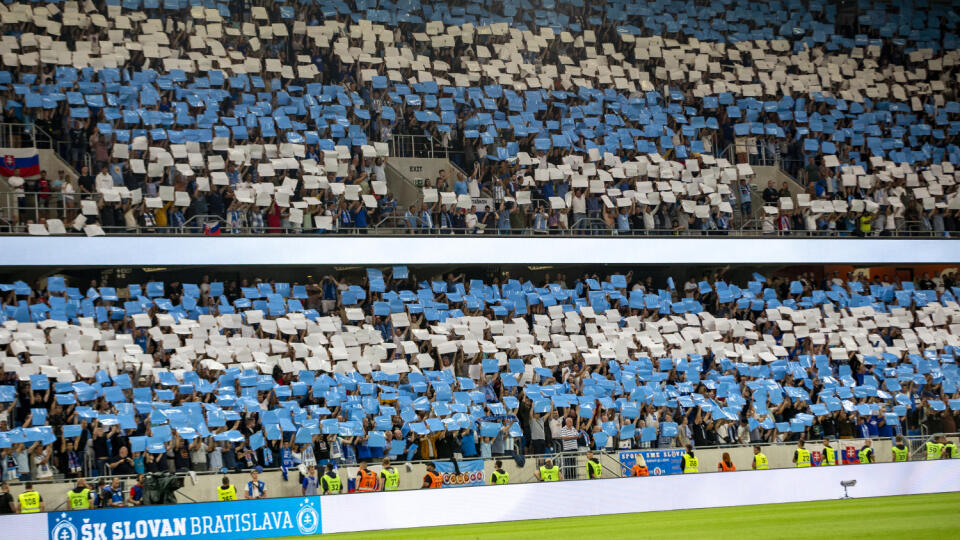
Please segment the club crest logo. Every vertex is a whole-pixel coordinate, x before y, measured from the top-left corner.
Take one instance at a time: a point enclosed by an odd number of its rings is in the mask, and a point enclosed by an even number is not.
[[[79,536],[76,526],[72,523],[70,518],[68,518],[66,513],[61,513],[61,514],[56,523],[52,529],[50,534],[51,540],[77,540]]]
[[[309,499],[305,499],[296,515],[296,524],[298,529],[301,534],[312,534],[318,531],[320,521],[320,515],[314,507]]]

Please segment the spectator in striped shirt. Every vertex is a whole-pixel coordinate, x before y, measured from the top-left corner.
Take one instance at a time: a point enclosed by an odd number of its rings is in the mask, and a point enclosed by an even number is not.
[[[574,427],[574,419],[569,416],[565,418],[565,423],[560,432],[560,438],[562,442],[562,451],[564,454],[577,452],[579,433],[576,427]],[[564,455],[562,457],[564,478],[576,478],[576,455]]]

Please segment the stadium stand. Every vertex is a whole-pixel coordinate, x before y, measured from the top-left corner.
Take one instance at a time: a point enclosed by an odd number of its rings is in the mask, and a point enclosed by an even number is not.
[[[22,234],[115,233],[238,234],[326,232],[560,234],[820,234],[842,236],[938,235],[957,230],[958,113],[956,11],[948,1],[856,2],[855,16],[823,1],[744,1],[598,2],[543,0],[516,2],[297,2],[88,0],[57,3],[7,3],[0,7],[4,123],[0,135],[4,231]],[[436,177],[388,179],[391,158],[444,158]],[[40,168],[39,152],[50,150],[49,170]]]
[[[485,281],[452,275],[423,278],[407,267],[394,267],[351,278],[326,276],[319,282],[287,283],[264,280],[141,283],[117,287],[91,281],[85,288],[61,275],[0,285],[3,296],[0,347],[4,376],[0,391],[0,445],[4,480],[22,480],[164,471],[232,471],[287,466],[285,457],[344,465],[388,456],[396,461],[496,455],[514,456],[560,450],[561,421],[568,420],[577,433],[576,448],[604,450],[783,442],[810,439],[955,433],[960,403],[957,366],[957,286],[953,272],[908,282],[878,276],[871,280],[833,275],[817,281],[809,274],[766,278],[758,273],[736,285],[722,273],[680,281],[629,274],[562,276]]]

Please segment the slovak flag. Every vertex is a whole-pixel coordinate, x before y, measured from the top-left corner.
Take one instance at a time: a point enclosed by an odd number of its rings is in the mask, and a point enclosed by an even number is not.
[[[208,222],[204,224],[204,235],[211,236],[221,236],[220,222],[218,221],[216,222]]]
[[[0,175],[7,177],[15,176],[28,177],[39,175],[40,173],[39,155],[36,148],[4,148],[0,150],[1,161],[0,159]]]

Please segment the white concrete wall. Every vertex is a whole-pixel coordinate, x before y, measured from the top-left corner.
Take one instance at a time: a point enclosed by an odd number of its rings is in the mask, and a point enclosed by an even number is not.
[[[39,161],[41,170],[47,170],[47,179],[52,179],[57,178],[59,170],[64,170],[67,178],[75,182],[79,176],[77,171],[59,156],[54,149],[38,149]],[[94,175],[99,171],[90,171]]]
[[[738,471],[751,469],[753,452],[751,447],[701,450],[695,452],[700,461],[700,472],[715,472],[724,452],[729,452]],[[178,498],[180,502],[203,502],[216,500],[216,489],[221,483],[222,475],[198,474],[196,483],[189,477],[185,478],[185,484]],[[270,497],[288,497],[301,495],[298,471],[289,471],[288,481],[283,481],[280,471],[269,471],[260,475]],[[74,484],[66,482],[46,484],[37,484],[36,489],[43,497],[49,511],[57,507],[66,508],[66,493]],[[537,482],[534,474],[539,465],[535,459],[527,459],[521,469],[511,458],[501,458],[506,472],[510,475],[510,484]],[[773,469],[794,467],[792,459],[796,445],[769,445],[762,448]],[[408,472],[406,465],[401,464],[396,466],[400,474],[400,490],[418,490],[426,471],[425,464],[412,464]],[[605,479],[617,476],[620,470],[618,453],[614,452],[600,456]],[[887,440],[874,440],[873,445],[877,463],[891,462],[891,442]],[[356,477],[358,467],[347,467],[339,469],[345,493],[347,489],[347,479]],[[230,481],[241,492],[249,478],[249,474],[229,474]],[[848,445],[859,448],[863,445],[861,440],[836,441],[833,447],[840,449]],[[584,459],[582,455],[577,458],[577,474],[580,479],[586,478]],[[494,469],[494,459],[485,461],[485,478],[489,478]],[[811,451],[822,450],[822,444],[810,442],[806,447]],[[11,491],[16,496],[23,491],[22,486],[12,486]],[[381,467],[377,465],[370,465],[370,470],[378,473]],[[127,491],[133,482],[131,478],[126,484]]]
[[[456,180],[456,168],[449,160],[442,158],[422,158],[390,157],[385,161],[389,165],[387,172],[388,190],[392,191],[400,204],[407,206],[414,204],[418,204],[422,197],[422,186],[415,186],[416,179],[430,180],[432,185],[436,188],[436,179],[444,169],[448,172],[449,184],[452,191],[452,182]]]
[[[124,535],[124,530],[147,530],[144,521],[197,520],[214,520],[235,510],[252,515],[263,509],[309,505],[319,511],[322,533],[326,533],[581,516],[839,499],[845,494],[840,482],[855,481],[848,495],[858,498],[957,491],[960,487],[960,459],[895,464],[885,463],[857,466],[825,467],[664,476],[639,479],[630,478],[474,487],[470,489],[414,490],[391,493],[366,493],[316,498],[310,501],[301,498],[255,501],[244,503],[182,504],[140,509],[101,510],[78,513],[11,515],[0,516],[0,537],[21,540],[50,540],[50,528],[55,523],[81,519],[102,525],[114,540],[136,537]],[[201,537],[205,540],[217,540],[277,536],[260,529],[245,537],[229,531],[214,531]],[[298,520],[301,535],[316,533],[315,525],[306,533]],[[286,525],[284,536],[297,532]],[[200,537],[190,532],[191,539]]]
[[[850,495],[855,498],[954,491],[960,489],[960,459],[902,464],[877,464],[854,467],[827,467],[765,471],[748,471],[726,474],[677,475],[637,479],[629,478],[587,481],[490,486],[465,489],[409,491],[396,494],[359,494],[348,497],[330,497],[322,500],[321,511],[323,533],[428,526],[629,513],[694,508],[721,507],[837,499],[843,495],[842,480],[856,480],[857,486],[850,488]]]
[[[472,264],[821,264],[955,264],[960,262],[960,241],[911,239],[907,240],[884,239],[764,238],[760,239],[699,237],[682,238],[586,237],[569,238],[539,237],[534,240],[522,237],[467,236],[423,237],[416,236],[384,237],[367,236],[347,237],[265,235],[258,237],[166,237],[152,236],[130,237],[0,237],[0,266],[97,266],[256,265],[315,265]]]

